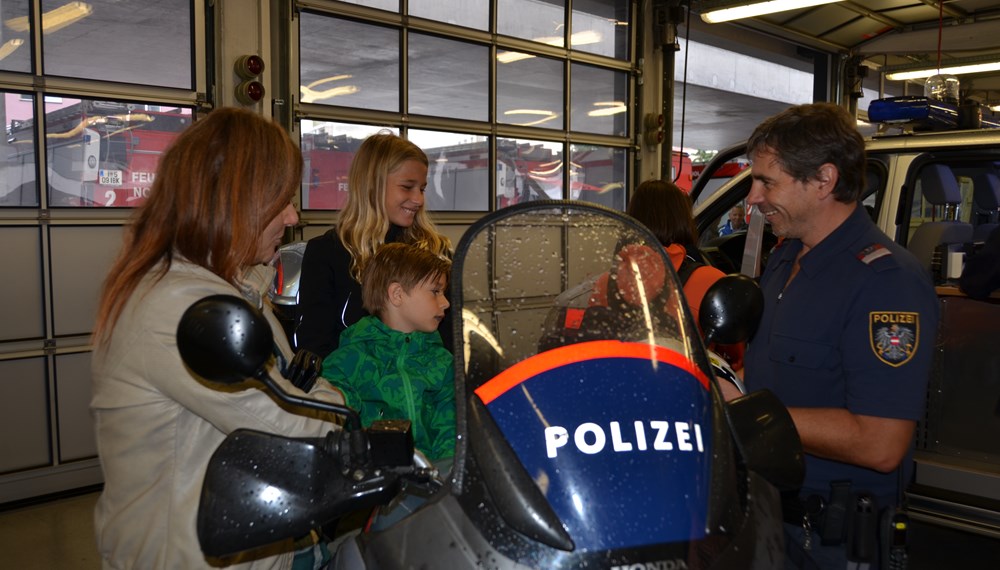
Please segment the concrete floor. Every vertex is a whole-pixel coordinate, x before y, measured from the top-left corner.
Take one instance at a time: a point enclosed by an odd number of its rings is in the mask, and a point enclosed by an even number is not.
[[[96,549],[93,528],[93,509],[99,493],[93,493],[69,497],[0,512],[0,568],[14,570],[52,570],[56,569],[79,570],[100,570],[101,561]]]
[[[47,502],[0,511],[0,569],[23,570],[99,570],[102,562],[96,551],[93,532],[93,508],[99,493],[90,493],[57,499]],[[973,570],[1000,569],[1000,540],[914,522],[911,528],[910,570],[954,569]]]

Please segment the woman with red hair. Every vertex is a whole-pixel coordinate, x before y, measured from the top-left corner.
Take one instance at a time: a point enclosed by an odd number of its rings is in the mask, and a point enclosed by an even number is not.
[[[300,186],[302,159],[298,147],[281,127],[253,112],[221,107],[184,130],[162,156],[149,198],[134,214],[122,250],[107,276],[101,298],[94,337],[92,409],[105,485],[94,512],[97,546],[106,568],[206,568],[239,563],[241,568],[286,568],[325,560],[325,548],[310,537],[234,560],[206,560],[196,534],[196,520],[202,484],[211,455],[228,434],[242,427],[286,436],[321,437],[339,426],[323,419],[293,414],[279,406],[263,391],[244,386],[240,389],[216,390],[186,367],[178,351],[176,331],[182,315],[194,301],[216,294],[241,296],[261,309],[273,331],[275,356],[266,372],[289,393],[302,397],[306,395],[282,376],[279,367],[293,357],[280,325],[262,297],[275,273],[269,265],[287,227],[299,219],[291,201]],[[342,404],[341,394],[323,381],[312,386],[310,396]]]

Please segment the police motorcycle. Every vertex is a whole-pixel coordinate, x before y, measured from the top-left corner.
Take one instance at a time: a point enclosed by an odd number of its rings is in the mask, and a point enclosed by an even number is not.
[[[458,243],[451,278],[451,303],[454,312],[457,438],[453,466],[441,474],[415,454],[408,421],[377,422],[364,430],[352,409],[286,394],[262,370],[271,353],[271,332],[255,308],[235,297],[213,296],[191,306],[178,327],[178,344],[187,366],[207,380],[229,384],[256,377],[275,398],[300,409],[337,413],[346,419],[343,429],[322,438],[290,438],[248,430],[235,430],[215,452],[204,481],[197,522],[199,540],[206,556],[222,558],[292,539],[357,510],[376,508],[376,521],[415,496],[417,508],[387,524],[374,524],[340,542],[333,560],[334,568],[599,568],[775,568],[783,565],[784,549],[779,491],[798,488],[804,473],[801,445],[786,409],[765,390],[726,403],[670,262],[655,237],[629,216],[598,206],[575,201],[544,201],[517,205],[492,213],[473,225]],[[751,329],[745,313],[759,311],[760,293],[752,280],[730,275],[711,288],[700,310],[705,335],[725,343],[745,339]],[[608,275],[603,291],[584,293],[594,275]]]

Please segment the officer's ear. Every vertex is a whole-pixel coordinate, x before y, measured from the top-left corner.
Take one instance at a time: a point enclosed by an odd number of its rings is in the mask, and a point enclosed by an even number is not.
[[[831,163],[825,163],[818,168],[814,179],[816,183],[817,190],[821,199],[824,199],[830,195],[836,187],[839,177],[839,172],[836,167]]]

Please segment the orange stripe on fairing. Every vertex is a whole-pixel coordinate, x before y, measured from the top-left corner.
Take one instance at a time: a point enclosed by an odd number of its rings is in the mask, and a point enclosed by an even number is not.
[[[484,404],[488,404],[511,389],[531,378],[550,370],[569,364],[604,358],[633,358],[649,360],[651,356],[650,345],[612,340],[602,340],[564,346],[539,354],[518,363],[499,374],[475,390]],[[710,383],[704,373],[678,352],[659,346],[653,346],[656,360],[681,369],[693,375],[706,390]]]

